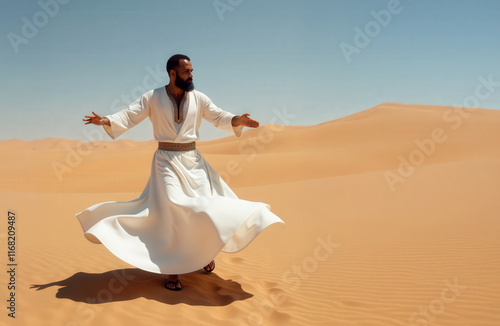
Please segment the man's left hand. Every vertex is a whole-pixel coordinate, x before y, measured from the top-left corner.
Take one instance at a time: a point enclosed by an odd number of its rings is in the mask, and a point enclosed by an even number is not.
[[[259,127],[259,122],[249,117],[251,115],[247,113],[246,113],[241,116],[237,116],[233,118],[232,123],[233,127],[234,125],[235,127],[240,125],[248,127],[255,128]]]

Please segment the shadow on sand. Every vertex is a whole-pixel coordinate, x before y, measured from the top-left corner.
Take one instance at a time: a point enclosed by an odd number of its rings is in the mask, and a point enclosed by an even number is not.
[[[130,269],[121,269],[95,274],[79,272],[66,279],[46,284],[30,285],[38,291],[53,286],[61,286],[56,294],[56,298],[63,298],[85,303],[94,304],[132,300],[142,297],[171,305],[182,303],[190,305],[217,306],[225,306],[235,301],[248,299],[254,295],[244,291],[239,283],[229,280],[222,279],[213,272],[209,274],[201,271],[180,275],[183,289],[179,291],[170,291],[164,287],[168,275],[150,273],[139,269],[132,268]]]

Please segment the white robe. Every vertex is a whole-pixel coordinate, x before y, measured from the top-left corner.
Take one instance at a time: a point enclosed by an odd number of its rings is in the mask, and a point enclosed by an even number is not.
[[[270,211],[269,204],[240,200],[197,150],[181,151],[169,151],[156,149],[153,157],[149,181],[139,198],[126,202],[111,201],[98,204],[84,210],[76,215],[88,240],[105,245],[114,255],[131,265],[147,271],[164,274],[181,274],[191,272],[207,265],[220,251],[235,252],[242,250],[265,228],[274,223],[285,223]],[[112,125],[103,127],[113,140],[146,118],[150,118],[153,124],[154,138],[158,141],[185,143],[197,140],[201,119],[206,119],[218,128],[228,131],[239,137],[243,126],[232,127],[231,122],[234,115],[215,106],[207,96],[197,91],[186,92],[180,106],[179,114],[164,86],[144,94],[127,108],[107,117]]]

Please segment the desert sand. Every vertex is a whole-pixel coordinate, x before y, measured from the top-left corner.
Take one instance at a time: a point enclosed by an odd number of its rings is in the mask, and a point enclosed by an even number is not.
[[[2,263],[7,272],[7,219],[9,210],[16,215],[15,283],[16,319],[7,317],[9,273],[2,272],[1,296],[4,307],[0,319],[1,325],[132,325],[500,325],[500,111],[386,103],[347,117],[312,126],[265,125],[245,132],[240,139],[232,136],[198,144],[198,148],[240,198],[269,203],[272,211],[285,221],[286,226],[273,225],[266,229],[244,250],[234,254],[218,254],[215,272],[208,274],[200,271],[181,276],[183,290],[177,293],[164,289],[166,276],[142,271],[119,260],[103,246],[94,244],[85,239],[75,214],[94,204],[106,201],[128,201],[138,197],[146,184],[156,143],[122,140],[87,143],[62,139],[45,139],[27,142],[13,139],[0,142],[1,204],[4,224],[0,229],[3,250]]]

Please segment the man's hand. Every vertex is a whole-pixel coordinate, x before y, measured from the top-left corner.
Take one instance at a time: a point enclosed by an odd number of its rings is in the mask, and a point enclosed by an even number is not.
[[[241,116],[235,116],[232,120],[232,126],[236,127],[240,125],[248,127],[255,128],[259,127],[259,122],[249,117],[251,115],[247,113],[246,113]]]
[[[108,118],[103,118],[99,115],[94,112],[91,113],[95,116],[85,116],[85,119],[81,119],[87,123],[84,124],[94,124],[99,126],[102,125],[106,125],[110,126],[110,122]]]

